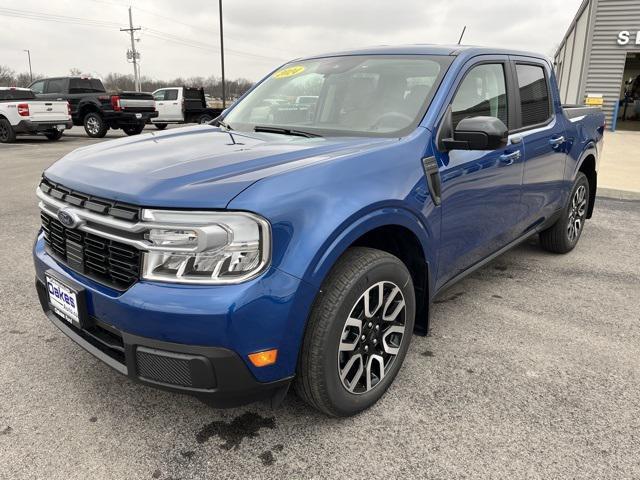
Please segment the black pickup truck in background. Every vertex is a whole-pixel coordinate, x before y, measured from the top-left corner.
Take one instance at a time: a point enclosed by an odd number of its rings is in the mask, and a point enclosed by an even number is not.
[[[109,129],[121,129],[128,135],[135,135],[141,133],[146,123],[158,115],[153,96],[149,93],[128,91],[116,93],[107,93],[100,79],[84,77],[57,77],[37,80],[28,87],[35,92],[38,98],[54,100],[67,100],[70,104],[73,124],[78,126],[83,125],[87,134],[94,138],[103,138]]]

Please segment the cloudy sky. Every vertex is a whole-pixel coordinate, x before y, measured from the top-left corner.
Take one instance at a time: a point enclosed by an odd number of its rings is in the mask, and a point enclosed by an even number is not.
[[[561,39],[582,0],[396,0],[223,0],[226,71],[229,78],[241,77],[256,80],[285,60],[310,54],[372,45],[414,43],[456,43],[463,25],[468,25],[463,43],[532,50],[550,55]],[[135,26],[140,26],[138,47],[142,55],[141,74],[160,79],[177,77],[220,75],[218,4],[215,0],[81,0],[0,0],[0,63],[18,71],[28,70],[25,49],[30,49],[34,71],[50,75],[66,75],[72,67],[98,77],[109,72],[132,73],[125,56],[129,43],[129,35],[118,30],[128,24],[127,6],[132,5]]]

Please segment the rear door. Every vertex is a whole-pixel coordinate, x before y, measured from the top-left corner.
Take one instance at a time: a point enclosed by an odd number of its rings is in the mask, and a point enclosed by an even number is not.
[[[44,94],[39,96],[39,98],[44,98],[54,100],[62,100],[64,96],[66,96],[68,89],[68,78],[52,78],[45,81]]]
[[[551,84],[551,68],[545,61],[526,57],[513,57],[511,59],[517,84],[516,95],[516,126],[514,133],[521,137],[526,157],[524,167],[522,201],[524,212],[524,229],[531,229],[549,217],[563,205],[563,186],[567,146],[566,135],[559,98],[554,98],[552,93],[557,87]]]
[[[439,168],[441,183],[442,227],[438,266],[438,283],[441,285],[512,241],[517,237],[517,225],[521,216],[520,202],[523,165],[523,148],[510,134],[507,146],[492,151],[453,150],[449,152],[436,152],[436,158]],[[508,56],[479,56],[469,61],[459,76],[450,103],[453,127],[464,118],[479,116],[490,116],[498,118],[509,128],[513,125],[515,112],[513,101],[513,78]]]

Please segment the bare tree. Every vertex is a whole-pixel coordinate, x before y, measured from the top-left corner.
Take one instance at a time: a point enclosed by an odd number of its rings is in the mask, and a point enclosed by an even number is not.
[[[222,93],[221,80],[217,77],[211,76],[206,78],[202,77],[176,78],[169,80],[158,80],[147,77],[141,77],[141,86],[143,91],[151,92],[160,88],[175,86],[204,87],[205,93],[219,99]],[[102,78],[105,88],[109,91],[127,91],[136,90],[133,75],[123,74],[112,72]],[[26,87],[31,83],[28,71],[18,73],[6,66],[0,65],[0,86],[15,86]],[[229,98],[232,99],[244,94],[254,83],[246,79],[226,80],[226,86]],[[81,70],[76,67],[69,70],[71,76],[82,75]],[[45,74],[33,74],[34,80],[46,78]]]
[[[0,86],[15,86],[14,82],[15,80],[15,71],[4,65],[0,65]]]

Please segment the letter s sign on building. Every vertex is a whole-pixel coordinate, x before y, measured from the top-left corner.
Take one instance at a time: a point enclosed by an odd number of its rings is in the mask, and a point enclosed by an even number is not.
[[[631,40],[632,36],[631,32],[627,30],[623,30],[618,33],[617,42],[619,45],[624,46],[629,44]],[[635,45],[640,45],[640,31],[636,33]]]

